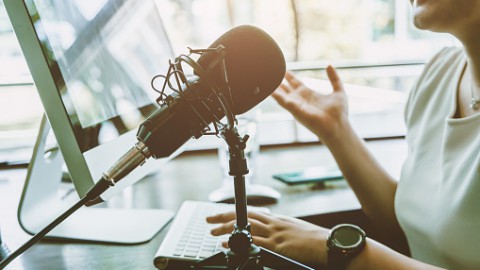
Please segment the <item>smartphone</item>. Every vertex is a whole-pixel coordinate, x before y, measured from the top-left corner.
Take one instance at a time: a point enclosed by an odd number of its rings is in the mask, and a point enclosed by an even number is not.
[[[339,180],[343,179],[343,174],[337,166],[317,166],[315,167],[310,167],[302,170],[296,171],[279,173],[273,174],[273,178],[281,181],[289,185],[303,184],[308,183],[318,183],[335,180]]]

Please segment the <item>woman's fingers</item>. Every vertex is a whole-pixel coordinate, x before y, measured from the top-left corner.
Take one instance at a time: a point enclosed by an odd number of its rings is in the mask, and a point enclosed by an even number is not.
[[[231,221],[224,223],[217,227],[216,227],[209,232],[214,236],[219,236],[224,234],[231,233],[233,230],[236,220],[231,220]]]
[[[271,94],[271,95],[276,101],[280,106],[285,107],[285,105],[287,97],[288,94],[282,91],[281,89],[278,89]]]
[[[328,77],[332,86],[334,91],[344,91],[343,84],[335,69],[330,64],[326,69]]]
[[[281,107],[285,108],[293,114],[295,114],[298,107],[301,101],[301,100],[296,97],[293,96],[289,93],[283,92],[278,90],[274,91],[271,95]]]
[[[273,242],[267,238],[259,236],[252,236],[253,242],[255,245],[260,246],[262,247],[273,251],[275,248],[275,246]]]
[[[303,83],[294,76],[292,72],[288,71],[287,71],[285,75],[285,78],[289,84],[293,89],[295,89],[303,85]]]
[[[277,90],[279,91],[283,91],[287,93],[289,93],[293,91],[292,87],[286,83],[284,82],[282,82],[279,86]]]
[[[286,78],[287,83],[283,82],[280,85],[273,95],[274,97],[279,95],[282,91],[286,93],[290,93],[296,90],[300,89],[304,87],[304,85],[301,81],[296,78],[292,72],[287,71],[285,75],[285,80]],[[334,90],[335,91],[343,91],[344,89],[343,84],[338,74],[333,66],[329,65],[326,69],[327,75]]]
[[[206,219],[207,223],[217,224],[218,223],[224,223],[233,220],[235,220],[236,216],[236,214],[234,211],[230,211],[230,212],[221,213],[216,215],[210,216],[209,215]]]
[[[257,210],[258,211],[249,211],[248,214],[248,218],[257,220],[265,224],[270,224],[273,219],[271,214],[263,212],[261,212]]]
[[[264,215],[256,212],[250,212],[248,220],[251,226],[251,231],[252,235],[264,236],[268,236],[270,234],[270,230],[268,226],[269,219],[270,217]],[[219,222],[223,224],[211,230],[211,235],[217,236],[231,233],[234,229],[234,225],[237,221],[235,219],[231,219],[227,221]],[[227,218],[232,216],[228,213]]]
[[[254,236],[258,236],[267,237],[271,234],[269,226],[257,220],[253,219],[249,219],[248,222],[250,223],[251,227],[251,234]],[[229,234],[233,232],[234,228],[235,221],[232,221],[225,223],[213,229],[212,229],[210,233],[214,236],[218,236],[226,234]]]
[[[236,219],[236,213],[233,211],[229,211],[231,212],[222,213],[215,215],[207,217],[206,220],[209,223],[215,224],[228,222]],[[248,218],[252,218],[260,221],[264,223],[269,223],[272,219],[272,218],[269,214],[258,211],[259,210],[255,211],[250,210],[249,212],[248,210]]]
[[[270,230],[268,226],[266,224],[254,219],[249,219],[249,223],[251,224],[251,232],[252,236],[259,236],[266,237],[270,235]]]

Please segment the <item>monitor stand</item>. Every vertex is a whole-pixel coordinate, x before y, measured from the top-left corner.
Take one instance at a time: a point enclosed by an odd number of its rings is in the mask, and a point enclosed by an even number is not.
[[[125,244],[134,244],[146,242],[153,238],[173,217],[173,212],[159,209],[119,209],[92,207],[82,207],[49,233],[46,238],[54,238]],[[18,217],[20,225],[27,233],[34,234],[42,229],[76,202],[75,200],[65,201],[61,186],[63,158],[58,147],[47,149],[47,138],[50,130],[50,126],[44,115],[41,123],[39,132],[28,171],[18,210]]]

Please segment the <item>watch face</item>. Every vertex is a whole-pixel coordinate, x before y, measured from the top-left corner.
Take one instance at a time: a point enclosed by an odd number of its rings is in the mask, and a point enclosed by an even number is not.
[[[332,236],[332,240],[335,242],[336,246],[347,249],[352,248],[354,248],[361,244],[363,240],[363,236],[359,231],[354,228],[350,227],[341,227],[334,231],[334,232]]]

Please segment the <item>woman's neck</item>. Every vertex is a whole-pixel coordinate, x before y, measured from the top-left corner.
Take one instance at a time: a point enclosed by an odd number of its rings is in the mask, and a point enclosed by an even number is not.
[[[468,71],[471,75],[472,82],[476,87],[477,92],[477,96],[480,97],[480,35],[474,35],[473,37],[466,40],[462,42],[466,53],[468,66]]]
[[[476,114],[480,112],[476,107],[471,105],[472,99],[479,100],[480,98],[480,46],[478,46],[473,43],[463,43],[465,52],[466,53],[467,63],[463,71],[460,79],[458,91],[457,96],[457,109],[455,115],[456,118],[461,118]]]

